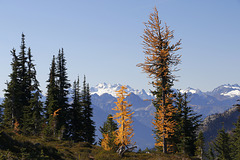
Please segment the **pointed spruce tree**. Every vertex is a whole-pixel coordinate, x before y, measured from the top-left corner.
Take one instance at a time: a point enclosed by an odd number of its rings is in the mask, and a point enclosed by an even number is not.
[[[81,98],[83,109],[83,139],[85,142],[94,143],[95,139],[95,130],[94,121],[92,120],[93,114],[93,109],[91,105],[91,97],[89,88],[89,84],[86,83],[86,78],[84,75],[83,88]]]
[[[23,109],[22,111],[25,111],[27,107],[28,105],[29,107],[29,101],[31,97],[31,94],[29,80],[32,78],[28,77],[27,59],[26,47],[25,40],[25,36],[26,35],[22,34],[22,40],[20,48],[21,49],[18,56],[19,64],[19,79],[20,83],[19,84],[21,89],[20,91],[19,100],[21,104],[20,104]],[[21,116],[21,120],[19,121],[18,121],[21,127],[25,124],[22,123],[24,123],[23,118],[24,120],[24,112]]]
[[[56,136],[56,126],[55,124],[57,123],[56,118],[53,118],[54,111],[58,110],[60,108],[58,104],[58,97],[59,89],[57,83],[56,63],[55,57],[56,56],[53,56],[50,69],[49,78],[47,81],[48,85],[47,86],[47,93],[45,105],[45,113],[46,123],[47,125],[45,129],[46,135],[49,135]]]
[[[41,126],[43,118],[42,114],[43,108],[42,102],[39,100],[42,98],[41,91],[39,88],[39,83],[36,76],[36,71],[35,66],[32,61],[33,61],[32,58],[31,50],[29,47],[28,51],[27,62],[27,81],[26,79],[27,85],[27,91],[28,89],[30,95],[27,95],[27,97],[29,105],[24,107],[23,126],[23,132],[24,130],[25,134],[36,135],[40,134],[41,128],[42,130]]]
[[[195,155],[198,156],[199,159],[202,160],[203,160],[204,154],[205,156],[204,151],[204,145],[205,147],[204,142],[205,144],[204,140],[204,136],[202,131],[200,131],[198,135],[197,139],[195,143],[196,147]]]
[[[12,60],[11,67],[12,65],[12,73],[8,76],[10,77],[10,81],[6,83],[7,85],[7,89],[3,90],[5,91],[3,105],[2,103],[4,110],[3,122],[5,126],[13,128],[14,126],[15,121],[20,121],[22,113],[22,107],[20,104],[19,96],[20,94],[20,83],[18,75],[19,71],[19,63],[18,58],[16,54],[16,50],[14,49],[12,49],[11,53],[13,57]]]
[[[176,127],[175,134],[175,141],[177,138],[177,141],[178,151],[182,152],[185,154],[187,154],[193,156],[195,152],[196,148],[195,143],[197,139],[197,133],[196,133],[201,122],[200,117],[201,119],[201,115],[197,115],[190,106],[188,106],[189,101],[187,101],[187,94],[185,93],[182,95],[179,91],[176,98],[177,110],[178,108],[176,116],[177,119],[174,121],[178,122]]]
[[[71,85],[70,85],[67,74],[66,61],[63,48],[60,50],[59,51],[57,59],[57,84],[59,89],[58,96],[58,105],[61,110],[59,110],[59,114],[57,117],[57,121],[58,121],[57,125],[57,129],[59,132],[59,137],[60,139],[64,138],[68,138],[69,132],[68,124],[69,118],[69,113],[68,115],[69,109],[69,105],[68,101],[69,89]]]
[[[14,124],[18,124],[19,129],[23,129],[22,132],[28,132],[32,130],[29,124],[35,121],[32,114],[33,110],[30,106],[31,100],[32,102],[33,95],[36,90],[40,91],[38,87],[36,87],[36,81],[38,84],[36,77],[36,71],[34,66],[32,63],[32,56],[30,48],[28,50],[28,54],[26,51],[25,36],[26,35],[22,34],[21,41],[20,51],[17,56],[15,48],[11,51],[13,58],[13,62],[11,63],[12,67],[12,72],[10,75],[10,82],[7,83],[7,88],[5,91],[4,109],[5,114],[4,115],[4,124],[8,125],[8,126],[13,128]],[[40,96],[34,99],[40,103],[41,103],[39,100]],[[36,118],[39,120],[39,117]]]
[[[180,41],[174,44],[171,44],[171,40],[174,38],[173,33],[166,24],[163,26],[159,18],[157,9],[155,7],[154,13],[150,14],[149,21],[145,25],[146,28],[142,37],[143,41],[145,57],[145,62],[137,65],[140,67],[142,67],[143,71],[147,73],[153,80],[152,84],[155,89],[152,93],[155,97],[153,103],[156,109],[155,116],[153,123],[155,127],[156,141],[155,146],[162,147],[163,152],[166,153],[169,145],[169,137],[173,134],[174,130],[175,122],[172,117],[176,111],[173,105],[173,99],[174,97],[171,88],[176,77],[171,72],[176,71],[176,67],[180,62],[180,56],[176,53],[180,48]]]
[[[70,138],[76,142],[83,141],[83,123],[84,119],[83,114],[83,109],[81,101],[81,95],[80,91],[79,76],[77,80],[78,81],[74,81],[73,86],[73,97],[72,95],[73,103],[71,104],[70,113],[70,124],[69,134]]]
[[[218,134],[215,140],[214,144],[214,148],[217,153],[216,157],[219,159],[224,160],[230,160],[232,159],[230,154],[231,154],[230,142],[230,138],[228,133],[225,131],[224,127],[218,131]]]
[[[209,148],[207,154],[206,152],[206,156],[207,160],[215,160],[214,147],[212,143],[210,141],[209,146]]]

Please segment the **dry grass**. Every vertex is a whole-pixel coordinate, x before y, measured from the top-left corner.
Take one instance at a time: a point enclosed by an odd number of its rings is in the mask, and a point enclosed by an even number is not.
[[[40,136],[38,137],[34,136],[28,137],[20,134],[18,135],[14,134],[11,130],[3,129],[5,128],[0,128],[0,159],[13,159],[11,160],[24,159],[28,160],[31,159],[53,159],[62,160],[60,159],[69,160],[190,160],[190,158],[186,156],[178,154],[173,154],[151,153],[137,153],[133,152],[125,153],[124,157],[119,157],[117,153],[103,150],[100,146],[96,146],[85,142],[74,143],[73,141],[68,141],[58,140],[53,138],[49,138]]]

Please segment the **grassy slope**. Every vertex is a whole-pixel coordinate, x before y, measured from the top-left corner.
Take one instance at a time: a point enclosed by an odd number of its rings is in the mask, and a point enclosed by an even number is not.
[[[116,153],[103,150],[101,147],[93,145],[83,142],[78,143],[74,143],[71,141],[64,141],[42,137],[28,137],[21,135],[17,135],[10,130],[7,130],[3,128],[0,128],[0,159],[27,159],[25,160],[34,159],[54,159],[59,160],[64,159],[69,160],[75,159],[88,160],[92,159],[97,160],[121,160],[119,159],[128,160],[174,160],[181,159],[185,158],[185,160],[191,159],[186,156],[175,154],[163,154],[149,153],[151,154],[143,153],[126,153],[122,159]]]

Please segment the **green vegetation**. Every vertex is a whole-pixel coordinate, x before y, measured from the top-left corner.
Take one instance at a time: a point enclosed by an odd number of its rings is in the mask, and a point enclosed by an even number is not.
[[[33,159],[46,160],[50,159],[65,160],[92,160],[90,159],[99,160],[143,160],[156,160],[161,158],[163,160],[171,160],[182,159],[184,156],[187,160],[191,159],[187,156],[179,154],[165,154],[161,153],[129,152],[125,153],[122,158],[116,153],[112,151],[105,151],[102,147],[91,144],[87,142],[79,142],[75,143],[71,141],[58,140],[57,138],[50,138],[42,135],[40,136],[26,136],[19,134],[14,133],[12,129],[9,129],[1,127],[0,130],[0,159],[2,160],[7,159],[11,159],[15,160],[20,159],[26,160]]]

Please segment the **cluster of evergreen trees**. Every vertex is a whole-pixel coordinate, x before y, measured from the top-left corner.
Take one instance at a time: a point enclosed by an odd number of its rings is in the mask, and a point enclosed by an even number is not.
[[[1,107],[4,113],[0,119],[3,125],[10,128],[17,128],[18,132],[28,135],[38,135],[42,134],[49,136],[56,137],[60,139],[70,139],[76,141],[83,141],[93,143],[95,135],[95,128],[94,123],[92,120],[93,113],[91,105],[91,98],[89,88],[89,84],[85,82],[87,81],[84,75],[83,87],[81,91],[78,78],[73,84],[73,93],[69,93],[70,85],[67,74],[66,62],[63,49],[59,50],[57,57],[53,56],[50,71],[47,88],[47,94],[45,104],[41,101],[42,96],[41,91],[39,88],[39,83],[36,77],[36,71],[35,66],[33,63],[31,50],[29,47],[26,52],[25,35],[22,33],[21,49],[18,55],[15,49],[11,49],[12,59],[12,72],[9,76],[10,80],[7,84],[7,89],[5,89],[4,101]],[[68,97],[72,94],[73,102],[70,103]]]

